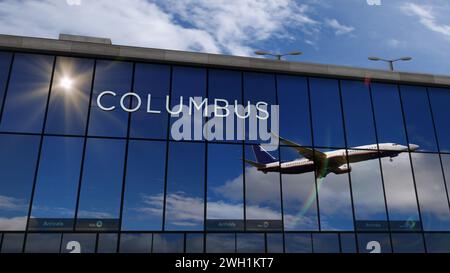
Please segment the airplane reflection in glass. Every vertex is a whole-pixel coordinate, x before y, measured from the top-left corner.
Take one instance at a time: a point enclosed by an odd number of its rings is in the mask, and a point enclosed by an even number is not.
[[[260,171],[264,173],[273,172],[279,172],[285,174],[297,174],[315,171],[317,178],[324,178],[330,173],[341,174],[351,172],[351,167],[348,163],[353,163],[386,157],[394,158],[403,152],[408,152],[408,147],[406,146],[394,143],[379,143],[379,151],[376,144],[359,146],[348,149],[348,161],[345,149],[341,149],[327,152],[323,152],[304,147],[294,142],[279,137],[280,142],[297,151],[303,158],[285,162],[281,162],[276,159],[270,154],[260,145],[253,145],[253,151],[257,162],[245,159],[245,162],[255,167]],[[420,147],[415,144],[409,144],[409,150],[414,151]]]

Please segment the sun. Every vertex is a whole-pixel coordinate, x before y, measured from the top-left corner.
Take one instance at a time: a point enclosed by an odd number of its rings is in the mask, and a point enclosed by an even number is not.
[[[71,90],[71,89],[73,85],[73,80],[71,78],[67,77],[62,77],[64,78],[61,78],[60,82],[60,86],[65,90]]]

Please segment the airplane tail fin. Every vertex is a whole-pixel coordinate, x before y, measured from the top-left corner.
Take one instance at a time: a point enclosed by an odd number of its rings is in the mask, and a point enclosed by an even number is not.
[[[257,163],[262,164],[266,164],[276,162],[277,160],[265,150],[260,146],[262,145],[253,145],[253,150]]]

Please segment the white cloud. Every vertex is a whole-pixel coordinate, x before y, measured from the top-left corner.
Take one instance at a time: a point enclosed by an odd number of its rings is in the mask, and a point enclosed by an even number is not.
[[[70,5],[81,5],[81,0],[66,0],[67,4]]]
[[[389,47],[396,48],[398,47],[403,43],[397,39],[393,38],[391,38],[387,40],[386,43]]]
[[[0,195],[0,210],[16,211],[25,210],[27,209],[27,205],[24,200],[2,195]]]
[[[207,212],[208,218],[213,219],[236,219],[243,218],[243,204],[241,203],[229,203],[222,201],[218,201],[214,202],[208,202],[207,208]]]
[[[40,215],[52,215],[56,218],[57,217],[65,218],[63,217],[69,218],[73,217],[74,213],[74,212],[73,208],[65,207],[57,207],[47,206],[37,205],[33,205],[32,212],[32,216],[40,219]]]
[[[213,53],[229,53],[239,55],[247,55],[251,54],[255,42],[266,40],[273,37],[287,37],[288,28],[302,29],[313,28],[316,22],[307,15],[308,7],[291,0],[279,0],[267,2],[254,0],[183,1],[167,0],[169,1],[121,0],[112,1],[106,0],[89,1],[69,0],[65,1],[55,0],[29,1],[4,0],[0,2],[0,33],[18,35],[56,38],[59,33],[64,33],[105,37],[111,38],[115,44],[120,44],[182,50],[189,50]]]
[[[84,2],[80,5],[68,5],[63,1],[50,0],[36,1],[23,1],[8,0],[0,2],[0,32],[9,34],[56,38],[59,33],[65,33],[107,37],[111,38],[116,43],[140,46],[159,47],[174,49],[195,49],[210,52],[220,52],[213,37],[205,31],[192,28],[185,28],[174,23],[172,17],[161,10],[156,4],[143,0],[122,0],[112,1],[104,0]]]
[[[226,52],[231,52],[243,55],[248,55],[251,51],[250,46],[256,42],[263,41],[272,37],[283,38],[289,38],[288,32],[290,28],[299,28],[306,31],[310,28],[314,28],[318,23],[308,16],[308,6],[299,4],[294,1],[286,0],[265,1],[245,0],[218,0],[214,1],[204,0],[188,0],[184,1],[174,0],[167,0],[163,2],[166,11],[175,14],[184,21],[199,29],[202,29],[213,35],[218,44],[222,46]]]
[[[253,204],[269,203],[276,204],[277,200],[275,197],[279,194],[279,175],[276,173],[269,173],[265,174],[252,167],[246,167],[245,171],[246,175],[246,185],[249,190],[246,191],[248,203]],[[214,191],[231,200],[238,200],[242,195],[242,188],[243,174],[227,182],[222,186],[214,189]]]
[[[0,230],[3,231],[20,231],[25,230],[26,226],[27,218],[27,216],[20,216],[16,217],[6,218],[0,217]]]
[[[95,218],[93,219],[99,218],[97,219],[104,218],[114,218],[112,214],[107,212],[96,211],[80,210],[78,212],[78,217],[81,218]]]
[[[163,194],[149,195],[145,195],[143,194],[140,196],[143,206],[132,208],[132,210],[136,211],[139,213],[146,215],[152,215],[161,216],[163,212],[163,201],[164,199]]]
[[[199,197],[190,196],[183,192],[178,192],[176,193],[168,194],[166,200],[166,218],[170,220],[172,225],[183,226],[193,226],[201,224],[203,222],[204,208],[204,199]],[[243,219],[243,204],[238,202],[235,203],[224,200],[222,201],[209,201],[207,205],[208,215],[208,219]],[[161,207],[163,202],[163,198],[162,194],[155,194],[157,195],[143,196],[143,207],[133,209],[143,214],[161,216]],[[269,207],[263,207],[255,205],[248,205],[246,210],[252,210],[252,219],[281,219],[280,212]],[[243,190],[241,185],[241,195]]]
[[[348,34],[354,31],[356,29],[352,26],[349,26],[342,24],[336,19],[326,19],[325,22],[326,25],[331,28],[335,31],[335,35],[341,35]]]
[[[183,226],[194,226],[202,223],[203,219],[203,215],[204,207],[202,198],[188,196],[180,191],[179,193],[168,194],[166,198],[166,218],[170,220],[174,225]]]
[[[442,34],[446,36],[450,36],[450,25],[441,24],[437,21],[436,16],[433,12],[433,8],[431,6],[415,4],[416,3],[407,3],[402,6],[402,9],[406,14],[418,17],[421,24],[422,24],[429,29],[435,32]]]

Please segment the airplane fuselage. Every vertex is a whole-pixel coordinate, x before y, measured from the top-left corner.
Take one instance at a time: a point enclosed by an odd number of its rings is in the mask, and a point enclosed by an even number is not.
[[[408,151],[409,147],[393,143],[380,143],[378,148],[376,144],[366,145],[354,147],[347,150],[343,149],[321,153],[326,155],[326,159],[324,161],[323,159],[315,163],[314,161],[306,158],[297,159],[292,161],[280,162],[279,161],[266,164],[264,167],[259,167],[258,170],[265,172],[279,172],[283,174],[298,174],[315,171],[322,173],[319,176],[323,177],[332,172],[337,174],[351,172],[351,166],[347,163],[353,163],[386,157],[390,157],[392,158],[398,156],[400,153]]]

